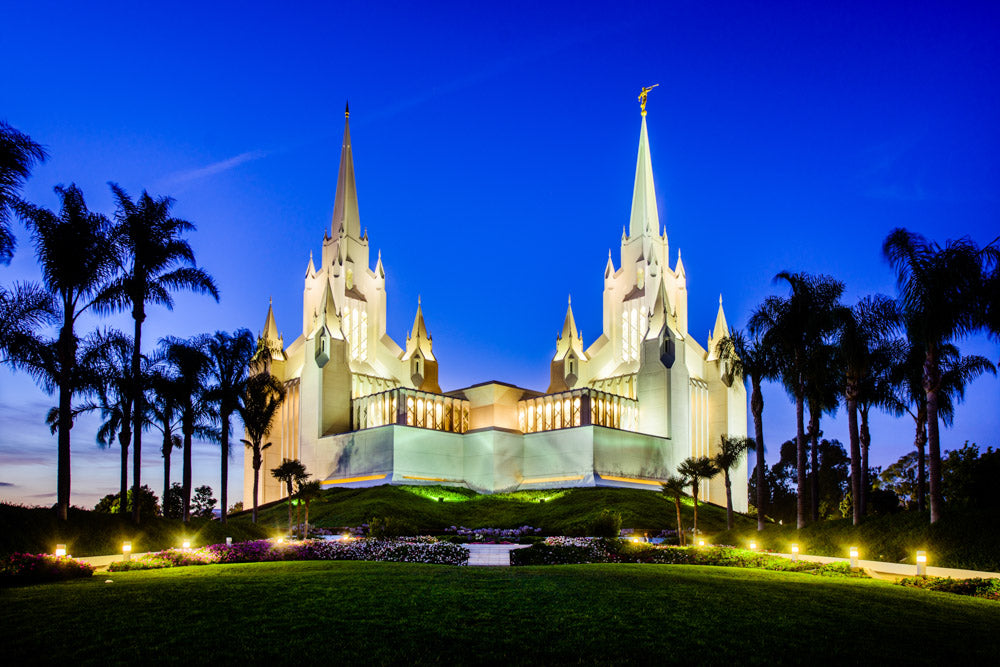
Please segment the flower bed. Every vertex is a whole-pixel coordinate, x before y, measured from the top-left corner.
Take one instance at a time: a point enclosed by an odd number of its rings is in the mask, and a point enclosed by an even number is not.
[[[942,577],[913,576],[902,579],[898,583],[903,586],[920,588],[928,590],[964,595],[991,600],[1000,601],[1000,579],[991,579],[977,578],[958,580]]]
[[[526,538],[532,538],[540,533],[541,529],[525,525],[520,527],[511,529],[487,528],[468,529],[462,526],[452,526],[446,529],[445,533],[454,533],[457,537],[452,540],[457,543],[491,543],[508,544],[525,543]]]
[[[553,537],[531,547],[514,551],[511,555],[511,565],[543,565],[599,563],[622,563],[680,564],[726,566],[796,572],[806,572],[827,576],[867,576],[859,572],[852,572],[848,563],[837,563],[825,565],[804,561],[793,561],[787,558],[729,547],[681,547],[654,545],[617,539]]]
[[[280,544],[265,540],[252,541],[232,544],[218,544],[196,549],[184,550],[175,549],[148,555],[135,560],[112,563],[108,571],[119,571],[177,566],[222,563],[243,563],[294,560],[354,560],[459,565],[467,564],[469,556],[469,550],[459,545],[417,538],[402,540],[368,539],[341,541],[307,540]]]
[[[14,553],[0,564],[0,581],[4,585],[15,585],[46,582],[91,576],[94,570],[93,566],[64,556],[57,556],[45,554]]]

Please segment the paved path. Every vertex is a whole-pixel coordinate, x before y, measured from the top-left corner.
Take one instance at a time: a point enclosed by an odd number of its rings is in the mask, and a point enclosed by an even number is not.
[[[868,571],[877,578],[886,578],[897,579],[910,576],[916,576],[917,568],[915,564],[894,563],[859,559],[858,566]],[[982,578],[1000,578],[1000,573],[950,568],[927,566],[926,571],[927,576],[948,577],[955,579]],[[850,562],[849,558],[830,557],[799,554],[799,560],[822,563]],[[776,554],[788,558],[792,558],[792,554],[783,554]]]
[[[469,566],[510,566],[510,552],[515,549],[524,548],[530,545],[504,544],[468,544],[464,545],[470,550]]]

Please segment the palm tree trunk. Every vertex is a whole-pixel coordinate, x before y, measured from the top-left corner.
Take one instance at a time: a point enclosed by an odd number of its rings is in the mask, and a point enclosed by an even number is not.
[[[926,462],[925,449],[927,441],[927,413],[926,404],[922,403],[918,409],[915,439],[915,443],[917,454],[917,464],[918,468],[917,475],[917,502],[918,510],[922,512],[925,510],[926,501],[925,496],[927,480],[926,477]]]
[[[289,536],[293,536],[292,525],[292,484],[290,480],[287,485],[288,497],[287,505],[288,513],[288,532]]]
[[[170,435],[169,431],[165,430],[164,433],[162,450],[164,461],[164,490],[163,494],[164,504],[164,511],[166,508],[166,501],[170,486],[170,463],[173,445],[173,441]]]
[[[804,424],[804,400],[801,382],[796,389],[796,423],[797,430],[796,437],[797,459],[797,528],[801,529],[806,525],[807,503],[805,496],[806,476],[806,454]]]
[[[764,404],[761,391],[759,377],[753,377],[752,382],[751,407],[754,423],[756,444],[757,466],[757,501],[758,531],[764,530],[765,524],[765,511],[764,506],[766,502],[765,479],[765,462],[763,436],[762,415]]]
[[[221,524],[227,524],[228,480],[229,438],[230,424],[229,414],[221,414],[221,477]]]
[[[70,431],[72,427],[72,383],[76,354],[76,343],[73,329],[72,306],[63,305],[64,322],[60,332],[58,345],[59,365],[59,413],[57,455],[57,515],[59,520],[67,521],[70,502],[70,485],[71,477],[70,454]]]
[[[870,435],[868,420],[870,406],[860,409],[861,423],[860,427],[861,465],[862,469],[861,474],[860,510],[862,516],[867,516],[867,502],[871,486],[868,463],[869,459]]]
[[[118,513],[124,516],[127,513],[128,483],[129,447],[131,435],[125,427],[119,432],[119,441],[121,452],[120,493],[120,501]]]
[[[728,469],[724,469],[724,479],[727,502],[727,530],[732,530],[734,526],[734,515],[732,499],[732,495],[730,475]]]
[[[935,523],[941,518],[943,507],[941,491],[941,459],[938,416],[938,391],[940,383],[940,373],[934,346],[928,345],[924,369],[923,382],[927,400],[927,420],[929,459],[929,475],[930,523]]]
[[[192,452],[193,418],[190,414],[184,416],[183,433],[183,457],[182,480],[183,508],[183,519],[184,523],[190,522],[190,512],[192,481]]]
[[[692,492],[694,509],[693,514],[693,539],[697,536],[698,503],[698,490],[699,480],[695,478],[692,482]]]
[[[310,501],[305,499],[304,522],[304,531],[301,539],[308,539],[309,515],[309,507]]]
[[[144,296],[140,296],[137,304],[133,294],[134,343],[131,365],[133,395],[133,436],[134,440],[133,451],[133,495],[136,500],[133,507],[133,520],[137,525],[140,520],[139,488],[141,481],[141,444],[143,408],[143,386],[141,374],[141,337],[142,323],[145,318],[142,302]]]
[[[861,491],[861,481],[860,438],[858,428],[858,415],[856,395],[856,387],[853,383],[849,382],[845,395],[848,419],[850,446],[851,482],[853,525],[859,525],[861,521],[859,498]]]
[[[819,520],[819,514],[818,457],[819,415],[813,401],[809,401],[809,424],[810,456],[811,460],[810,467],[811,514],[812,521],[815,522]]]
[[[681,507],[680,497],[675,495],[675,505],[677,517],[677,527],[679,546],[684,546],[684,538],[682,526]]]
[[[262,462],[262,457],[258,446],[254,446],[253,459],[252,463],[254,472],[253,485],[253,501],[252,522],[256,525],[258,517],[259,476],[260,469]]]

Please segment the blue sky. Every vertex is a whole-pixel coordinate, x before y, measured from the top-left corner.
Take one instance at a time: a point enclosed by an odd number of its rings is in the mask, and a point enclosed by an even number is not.
[[[714,322],[720,292],[730,324],[741,327],[752,308],[772,292],[772,276],[783,269],[831,274],[847,282],[849,301],[873,292],[894,293],[893,276],[880,255],[881,242],[891,228],[902,225],[939,241],[966,235],[983,244],[997,237],[1000,175],[1000,6],[995,3],[702,3],[364,3],[281,6],[270,3],[102,3],[88,6],[40,2],[8,5],[0,29],[0,117],[47,146],[52,158],[36,170],[24,192],[33,202],[56,208],[52,185],[78,183],[94,210],[113,212],[107,181],[176,198],[175,213],[199,226],[191,240],[199,262],[218,279],[223,299],[181,295],[173,312],[151,312],[145,340],[244,326],[260,331],[270,295],[287,342],[300,333],[302,281],[310,250],[317,253],[332,212],[345,100],[349,98],[361,218],[387,269],[389,334],[401,341],[421,296],[445,391],[493,378],[543,390],[568,295],[588,343],[600,332],[602,277],[609,247],[616,261],[621,228],[627,224],[640,120],[636,98],[641,85],[660,84],[649,96],[649,134],[660,213],[674,254],[681,248],[689,281],[690,331],[702,341]],[[55,502],[55,442],[41,422],[52,401],[26,378],[0,369],[0,498],[30,504]],[[94,445],[95,419],[82,419],[73,430],[73,503],[88,506],[117,487],[118,452]],[[978,379],[943,442],[949,448],[968,440],[995,447],[1000,426],[1000,381]],[[913,440],[911,420],[879,417],[873,428],[872,462],[885,465],[907,451]],[[773,386],[765,395],[765,438],[770,450],[794,433],[793,410],[782,389]],[[38,278],[27,235],[19,228],[20,247],[10,267],[0,267],[1,282]],[[195,449],[195,483],[218,487],[218,449],[201,443]],[[163,467],[149,446],[144,478],[160,491]],[[997,360],[999,345],[977,337],[961,347]],[[846,441],[846,419],[826,422],[825,435]],[[241,495],[239,458],[232,465],[231,499]],[[122,317],[84,323],[129,326]]]

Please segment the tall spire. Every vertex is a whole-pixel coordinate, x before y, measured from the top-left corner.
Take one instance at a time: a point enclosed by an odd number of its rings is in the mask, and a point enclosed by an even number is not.
[[[418,305],[411,333],[407,337],[406,348],[402,359],[410,359],[417,350],[423,353],[424,358],[430,360],[435,360],[432,351],[432,341],[427,331],[422,312],[421,300],[418,295]]]
[[[345,235],[360,239],[360,224],[357,199],[349,123],[349,105],[345,109],[345,124],[332,223],[332,237],[337,238],[342,230]]]
[[[644,108],[643,110],[640,137],[634,184],[634,189],[628,237],[634,237],[638,235],[654,235],[659,232],[660,227],[654,187]]]
[[[729,336],[730,332],[724,313],[722,296],[720,293],[719,300],[719,306],[717,316],[712,334],[712,340],[718,340],[724,337]]]
[[[269,297],[269,307],[264,327],[263,336],[265,340],[277,342],[279,339],[279,333],[276,325],[276,321],[273,312],[273,299]]]
[[[563,328],[561,338],[579,338],[579,337],[572,310],[571,301],[571,297],[569,297],[567,310]]]

